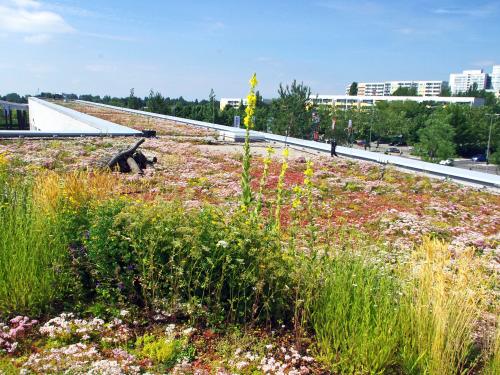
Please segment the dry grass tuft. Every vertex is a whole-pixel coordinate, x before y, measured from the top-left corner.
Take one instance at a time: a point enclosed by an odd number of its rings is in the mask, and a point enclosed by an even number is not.
[[[487,292],[481,260],[474,256],[474,251],[471,247],[458,254],[453,254],[446,243],[426,238],[414,254],[413,267],[410,280],[402,304],[402,316],[403,342],[402,353],[404,368],[410,373],[448,374],[452,375],[466,371],[474,366],[478,358],[474,358],[474,333],[481,315],[486,308]]]

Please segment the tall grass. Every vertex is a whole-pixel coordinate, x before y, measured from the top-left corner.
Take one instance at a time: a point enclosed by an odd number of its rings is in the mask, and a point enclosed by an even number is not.
[[[67,286],[67,277],[65,263],[68,254],[60,224],[55,217],[42,214],[35,205],[32,192],[32,184],[28,181],[23,182],[16,179],[10,179],[4,174],[0,179],[0,220],[1,224],[0,235],[0,315],[10,315],[16,313],[39,313],[47,310],[52,302],[61,297]]]
[[[485,292],[480,262],[475,258],[473,249],[468,249],[454,256],[446,244],[437,240],[425,239],[422,246],[417,249],[410,268],[405,271],[411,276],[401,303],[401,317],[402,339],[401,354],[403,367],[407,373],[422,373],[450,375],[469,371],[475,364],[473,334],[481,314],[485,309]]]
[[[112,191],[111,179],[106,174],[81,172],[61,175],[51,172],[35,172],[31,175],[16,175],[7,169],[7,163],[4,157],[0,167],[0,315],[5,316],[21,313],[36,315],[55,309],[54,304],[61,303],[67,295],[79,292],[74,289],[77,281],[71,273],[71,260],[69,248],[73,240],[80,236],[77,229],[85,224],[86,211],[91,201],[97,197],[102,197]]]
[[[496,330],[496,334],[492,341],[493,341],[490,349],[489,358],[488,357],[484,370],[484,374],[489,375],[494,375],[500,373],[500,326],[498,326]]]
[[[312,325],[316,334],[317,344],[320,357],[330,366],[333,372],[357,374],[374,374],[383,373],[397,364],[397,356],[399,337],[397,328],[398,314],[396,295],[398,285],[390,275],[385,274],[373,266],[365,263],[358,257],[343,255],[339,255],[326,267],[327,273],[324,287],[322,286],[317,299],[311,307],[311,315]]]

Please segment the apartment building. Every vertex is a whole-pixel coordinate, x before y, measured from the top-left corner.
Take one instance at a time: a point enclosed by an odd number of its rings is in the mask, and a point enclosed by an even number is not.
[[[364,96],[334,95],[314,95],[310,100],[316,105],[327,105],[336,107],[342,109],[358,108],[359,109],[372,107],[378,102],[384,101],[388,102],[401,101],[411,101],[436,105],[461,104],[476,107],[484,105],[484,98],[464,97],[450,97],[430,96],[426,97],[418,96],[406,96],[402,97],[398,96]]]
[[[496,65],[494,66],[493,66],[491,78],[491,89],[496,93],[500,92],[500,65]]]
[[[439,96],[444,88],[448,88],[448,83],[445,81],[388,81],[386,82],[362,82],[358,83],[358,96],[391,96],[399,88],[415,88],[418,96]],[[349,90],[346,90],[347,95]]]
[[[220,110],[224,110],[227,105],[234,108],[239,108],[242,104],[247,107],[248,102],[246,98],[221,98],[220,101]],[[266,104],[270,104],[272,101],[272,99],[268,99],[262,98],[262,102]]]
[[[479,70],[465,70],[461,73],[450,73],[450,87],[452,94],[456,94],[465,92],[472,88],[476,83],[478,91],[479,90],[489,89],[489,75],[481,69]]]
[[[239,108],[243,103],[243,105],[247,105],[247,101],[246,99],[238,98],[221,98],[220,101],[220,110],[224,110],[228,105],[234,108]]]
[[[365,82],[362,82],[358,83],[358,91],[357,95],[362,96],[383,96],[385,91],[385,83],[381,82],[377,82],[369,83]],[[347,90],[346,95],[348,92]]]

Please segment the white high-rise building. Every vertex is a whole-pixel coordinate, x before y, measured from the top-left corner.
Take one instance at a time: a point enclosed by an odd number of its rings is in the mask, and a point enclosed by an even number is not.
[[[454,73],[450,74],[450,87],[452,94],[456,94],[465,92],[471,88],[476,84],[478,90],[482,90],[487,89],[488,81],[488,74],[482,70],[465,70],[461,73]]]
[[[484,106],[485,99],[481,98],[467,97],[448,97],[436,96],[432,97],[412,96],[364,96],[334,95],[311,95],[310,101],[316,105],[323,105],[332,106],[341,109],[357,108],[359,109],[372,107],[379,102],[398,102],[411,101],[419,103],[426,103],[439,106],[453,104],[461,104],[473,107]]]
[[[496,93],[500,92],[500,65],[494,65],[493,68],[491,78],[491,87],[495,92]]]
[[[385,82],[360,82],[358,85],[358,96],[390,96],[399,88],[415,88],[418,96],[439,96],[444,88],[448,87],[448,83],[445,81],[389,81]]]

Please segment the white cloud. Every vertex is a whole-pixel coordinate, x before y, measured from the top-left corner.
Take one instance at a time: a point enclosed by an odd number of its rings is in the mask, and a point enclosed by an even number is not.
[[[109,40],[118,41],[129,42],[133,42],[137,41],[137,39],[133,37],[129,37],[117,35],[98,33],[83,32],[78,34],[81,34],[79,35],[90,37]]]
[[[205,31],[213,33],[226,29],[226,24],[223,22],[219,20],[208,17],[198,23],[198,26],[202,27]]]
[[[372,1],[350,1],[328,0],[323,0],[316,2],[317,6],[340,12],[352,13],[357,14],[367,14],[369,15],[383,12],[385,10],[383,5],[379,3]]]
[[[25,69],[32,74],[39,76],[41,76],[45,75],[49,73],[52,73],[56,71],[56,67],[50,64],[45,64],[35,63],[37,64],[31,63],[27,63],[29,64],[25,64]]]
[[[21,8],[40,8],[41,5],[39,1],[33,0],[13,0],[10,2]]]
[[[57,34],[73,32],[75,30],[57,13],[43,10],[40,2],[32,0],[14,0],[5,2],[4,5],[0,5],[0,33],[13,34],[25,34],[24,41],[28,43],[43,43],[49,41],[52,34]]]
[[[225,28],[225,24],[221,21],[216,21],[209,25],[212,30],[217,30]]]
[[[50,42],[51,36],[48,34],[38,34],[34,35],[29,35],[24,37],[23,39],[26,43],[31,44],[43,44],[48,42],[49,40]]]
[[[408,36],[429,36],[438,35],[440,32],[440,30],[432,30],[419,28],[407,27],[396,28],[395,30],[397,33]]]
[[[115,65],[107,64],[89,64],[85,66],[85,70],[86,70],[93,73],[108,73],[117,71],[117,67]]]
[[[486,60],[481,60],[473,62],[471,65],[481,68],[487,68],[492,66],[495,65],[495,60],[494,60],[484,59]]]
[[[486,4],[482,6],[479,6],[472,3],[470,7],[445,7],[433,9],[432,8],[431,12],[438,15],[447,16],[456,16],[479,17],[485,17],[493,15],[497,12],[498,8],[498,4],[492,3]]]
[[[405,27],[401,28],[396,30],[396,31],[402,34],[406,35],[410,35],[415,34],[417,30],[413,28],[408,27]]]

